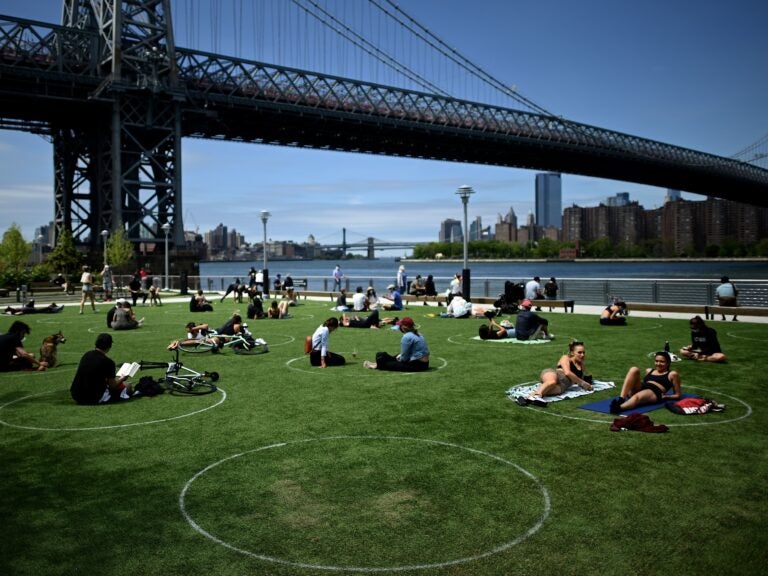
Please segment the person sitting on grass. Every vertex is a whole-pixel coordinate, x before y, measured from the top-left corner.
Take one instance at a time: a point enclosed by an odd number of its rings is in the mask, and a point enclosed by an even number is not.
[[[205,297],[202,289],[198,289],[196,294],[191,297],[190,304],[190,312],[208,312],[213,311],[213,307],[211,303]]]
[[[26,323],[17,320],[12,323],[9,329],[8,333],[0,335],[0,372],[23,370],[36,370],[41,371],[46,369],[49,365],[44,361],[38,361],[33,354],[26,351],[23,346],[23,342],[32,329]]]
[[[130,304],[126,301],[122,302],[122,304],[118,298],[111,323],[111,328],[115,330],[127,330],[140,328],[144,322],[144,318],[137,320]]]
[[[520,309],[517,314],[515,329],[515,336],[517,340],[523,341],[544,339],[549,340],[554,338],[548,331],[548,320],[539,316],[531,311],[533,304],[530,299],[524,299],[520,305]]]
[[[721,363],[726,361],[726,356],[722,351],[718,340],[716,330],[710,327],[706,326],[705,322],[701,317],[697,315],[690,320],[691,336],[691,345],[683,347],[680,351],[681,356],[695,360]]]
[[[628,371],[621,389],[621,396],[612,400],[610,406],[610,413],[617,414],[644,405],[659,403],[668,400],[679,400],[681,396],[681,386],[679,373],[675,371],[670,371],[671,358],[668,352],[660,351],[654,354],[654,369],[647,369],[643,377],[639,368],[633,367]],[[665,394],[671,390],[673,394]]]
[[[111,348],[113,341],[110,334],[103,333],[98,335],[95,344],[95,349],[85,353],[81,359],[70,388],[71,397],[77,404],[86,405],[94,405],[125,400],[129,400],[133,392],[131,386],[125,384],[128,376],[116,377],[116,366],[114,361],[107,355]]]
[[[377,352],[375,362],[365,361],[363,365],[368,369],[374,369],[386,371],[417,372],[429,370],[429,358],[430,352],[425,339],[416,329],[412,318],[404,317],[397,323],[402,333],[400,354],[393,356],[385,352]]]
[[[587,391],[592,391],[592,377],[586,374],[585,361],[585,347],[583,342],[572,340],[568,346],[568,353],[561,356],[556,368],[545,368],[540,375],[541,385],[527,397],[519,396],[515,401],[522,406],[532,403],[537,397],[554,396],[565,393],[571,386],[576,385]]]
[[[332,366],[340,366],[344,365],[346,361],[344,357],[329,350],[329,339],[330,333],[336,330],[339,326],[338,318],[332,317],[326,320],[323,324],[316,329],[311,338],[311,350],[309,354],[311,366],[324,368]]]
[[[281,300],[279,303],[277,300],[273,300],[268,310],[268,318],[273,319],[281,319],[288,318],[289,314],[288,310],[290,302],[287,300]]]
[[[489,311],[484,314],[488,318],[489,324],[480,326],[479,331],[479,337],[484,340],[497,340],[509,338],[515,338],[515,328],[510,325],[503,325],[509,321],[504,320],[502,324],[497,323],[494,318],[495,313],[493,311]]]
[[[601,313],[600,324],[605,325],[625,325],[626,323],[627,306],[625,302],[621,301],[617,301],[606,307]]]

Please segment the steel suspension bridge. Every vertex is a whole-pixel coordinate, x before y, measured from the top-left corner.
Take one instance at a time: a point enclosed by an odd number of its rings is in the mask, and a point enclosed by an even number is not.
[[[341,35],[410,80],[407,88],[305,70],[176,46],[170,0],[63,0],[62,23],[53,25],[0,14],[0,129],[24,130],[45,135],[52,142],[55,186],[55,235],[70,231],[77,242],[97,248],[100,230],[124,230],[132,241],[161,240],[165,224],[174,245],[184,243],[181,144],[186,137],[379,154],[564,172],[649,184],[768,206],[768,171],[759,165],[765,158],[766,142],[757,142],[732,159],[575,122],[552,114],[508,88],[418,25],[389,0],[369,0],[368,5],[381,9],[458,66],[463,75],[475,77],[504,95],[511,104],[484,103],[454,96],[433,80],[402,66],[399,59],[379,49],[373,37],[347,31],[349,27],[312,0],[283,1]]]

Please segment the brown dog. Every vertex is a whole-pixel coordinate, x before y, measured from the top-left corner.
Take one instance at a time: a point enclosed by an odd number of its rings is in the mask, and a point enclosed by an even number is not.
[[[48,369],[54,367],[57,363],[57,348],[58,344],[66,342],[66,339],[60,330],[58,333],[45,337],[40,348],[40,360],[46,362],[48,365]]]

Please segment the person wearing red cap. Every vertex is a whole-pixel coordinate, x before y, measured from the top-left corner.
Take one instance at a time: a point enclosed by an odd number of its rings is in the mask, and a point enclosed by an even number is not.
[[[529,299],[525,299],[520,305],[520,309],[517,314],[515,329],[515,338],[520,341],[543,339],[551,340],[553,337],[548,331],[548,320],[539,316],[530,310],[534,303]]]
[[[365,360],[364,368],[388,371],[417,372],[428,370],[430,353],[425,338],[416,329],[412,318],[404,317],[397,324],[403,335],[401,339],[401,350],[399,355],[393,356],[385,352],[377,352],[375,362]]]

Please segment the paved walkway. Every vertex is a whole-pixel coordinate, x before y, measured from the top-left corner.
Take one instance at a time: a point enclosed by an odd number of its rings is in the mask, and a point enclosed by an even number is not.
[[[689,319],[692,315],[685,313],[662,313],[646,311],[630,311],[629,318],[636,317],[682,319]],[[79,306],[79,295],[67,296],[59,299],[49,296],[41,297],[37,302],[44,306],[53,301],[68,307]],[[605,306],[581,305],[576,302],[574,310],[576,315],[589,315],[597,318]],[[739,322],[768,324],[768,317],[750,316],[739,316]],[[163,302],[188,302],[190,296],[172,295],[161,295]],[[0,310],[4,310],[6,306],[20,306],[13,298],[0,298]],[[542,314],[565,314],[564,310],[559,307],[549,312],[545,303]],[[214,305],[218,303],[223,294],[205,293]],[[111,303],[97,302],[99,309],[107,310]],[[327,297],[307,297],[307,299],[317,301],[328,301]],[[422,308],[422,304],[406,306],[406,310],[414,310]],[[708,321],[716,325],[724,323],[720,319]],[[243,314],[247,307],[247,303],[243,302]],[[233,303],[230,296],[226,301]],[[435,306],[432,302],[428,306]],[[731,322],[729,315],[727,322]]]

